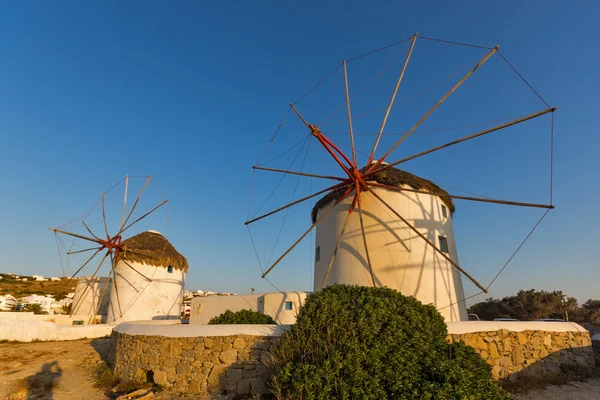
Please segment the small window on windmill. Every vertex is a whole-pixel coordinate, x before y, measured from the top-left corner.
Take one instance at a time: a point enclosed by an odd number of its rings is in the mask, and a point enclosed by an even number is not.
[[[286,301],[284,305],[285,306],[285,310],[293,310],[293,305],[292,301]]]
[[[442,215],[445,218],[447,218],[447,209],[445,205],[441,205]]]
[[[439,236],[439,247],[441,251],[445,253],[449,253],[448,246],[447,238],[443,236]]]
[[[318,262],[320,259],[320,246],[317,246],[315,250],[315,262]]]
[[[173,266],[168,266],[167,268],[167,272],[169,273],[173,273]]]

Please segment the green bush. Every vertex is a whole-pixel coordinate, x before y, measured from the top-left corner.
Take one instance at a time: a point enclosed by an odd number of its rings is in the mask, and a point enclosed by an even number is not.
[[[296,323],[281,337],[272,350],[272,359],[267,363],[270,387],[277,399],[482,399],[493,400],[510,398],[492,378],[490,367],[473,349],[461,343],[450,344],[446,341],[447,329],[442,317],[432,305],[424,305],[412,297],[406,297],[391,289],[338,285],[333,285],[308,297],[297,317]]]
[[[235,313],[227,309],[223,314],[213,318],[209,321],[209,324],[277,324],[270,316],[254,311],[249,310],[242,310]]]

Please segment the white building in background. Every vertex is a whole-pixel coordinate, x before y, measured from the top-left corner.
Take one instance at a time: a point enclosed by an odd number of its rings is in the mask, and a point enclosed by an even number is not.
[[[19,303],[17,298],[9,294],[5,295],[0,295],[0,311],[14,311]]]
[[[190,324],[207,324],[213,318],[223,313],[228,310],[234,312],[245,310],[257,311],[270,316],[279,324],[291,324],[295,323],[297,313],[306,300],[307,292],[271,292],[273,293],[224,296],[196,297],[192,299],[190,314]]]
[[[53,297],[48,295],[44,296],[34,294],[29,296],[21,298],[21,307],[24,307],[30,304],[39,304],[44,312],[51,313],[52,306],[55,301]]]
[[[107,324],[117,324],[125,321],[161,319],[179,319],[181,315],[184,283],[188,267],[188,262],[161,234],[155,231],[147,231],[121,242],[124,250],[119,253],[119,258],[115,260],[114,276],[111,286],[107,320]]]
[[[36,281],[47,281],[49,280],[43,277],[44,276],[37,275],[33,275],[32,278]]]
[[[366,240],[376,286],[386,286],[406,295],[415,297],[425,304],[434,304],[447,321],[468,320],[461,277],[459,272],[445,259],[392,213],[370,193],[363,192],[361,197]],[[458,264],[458,257],[452,222],[454,207],[449,194],[432,182],[395,168],[391,168],[372,177],[382,184],[428,193],[402,192],[379,188],[371,188],[388,204],[451,259]],[[354,210],[350,217],[335,258],[325,282],[325,287],[334,283],[368,286],[374,286],[366,256],[358,211]],[[324,280],[353,198],[349,196],[324,217],[316,228],[314,290],[319,291]],[[338,198],[340,192],[330,192],[315,204],[312,215],[313,222],[322,215]]]
[[[50,281],[61,281],[61,278],[57,277],[52,277],[51,276]]]

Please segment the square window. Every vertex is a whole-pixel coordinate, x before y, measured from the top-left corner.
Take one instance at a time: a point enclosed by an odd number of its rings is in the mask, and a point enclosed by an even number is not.
[[[447,238],[443,236],[439,236],[439,247],[441,251],[445,253],[449,253],[448,247]]]
[[[318,262],[320,259],[320,246],[317,246],[315,250],[315,262]]]
[[[168,266],[167,271],[169,273],[173,273],[173,268],[172,266]]]
[[[285,310],[292,310],[293,308],[293,303],[290,301],[286,301],[284,305],[285,306]]]
[[[445,218],[447,218],[447,209],[445,205],[441,205],[442,215]]]

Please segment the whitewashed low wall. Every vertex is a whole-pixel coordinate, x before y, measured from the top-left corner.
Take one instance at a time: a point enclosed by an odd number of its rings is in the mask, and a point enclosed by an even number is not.
[[[36,321],[44,321],[53,322],[59,325],[73,325],[73,321],[83,321],[84,324],[100,323],[102,317],[99,315],[95,316],[85,315],[72,315],[74,316],[60,314],[48,315],[35,314],[32,312],[0,312],[0,322],[4,320]]]
[[[105,337],[110,335],[113,327],[105,324],[64,326],[58,325],[52,322],[40,321],[6,320],[0,320],[0,340],[27,342],[36,341],[58,341]]]

